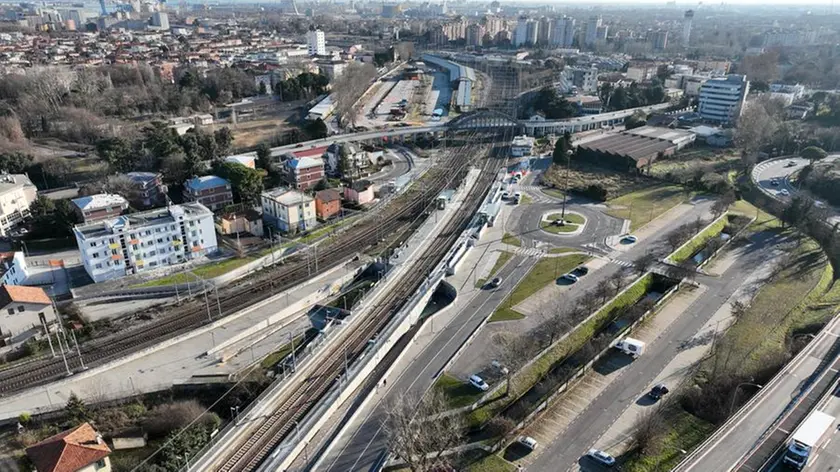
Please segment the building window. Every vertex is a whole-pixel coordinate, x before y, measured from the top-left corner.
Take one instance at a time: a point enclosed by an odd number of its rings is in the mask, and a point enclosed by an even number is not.
[[[8,309],[8,311],[10,315],[14,315],[15,314],[15,310],[12,308],[10,309]]]
[[[91,242],[90,245],[90,247],[96,247],[97,243],[96,245],[96,242]]]
[[[158,238],[157,241],[159,243],[163,243],[163,238]]]
[[[23,313],[25,310],[24,306],[21,305],[17,307],[18,311],[18,313]]]
[[[154,250],[149,253],[150,256],[154,256],[156,255],[156,251]]]
[[[133,250],[138,250],[138,245],[134,244],[136,245],[132,245]]]
[[[113,249],[112,251],[111,249],[111,254],[113,255],[117,255],[118,253],[119,252],[115,249]]]
[[[95,265],[95,268],[100,269],[102,268],[102,264],[100,263],[99,263]]]
[[[101,459],[96,462],[95,467],[97,469],[105,468],[106,466],[105,459]]]
[[[99,257],[99,253],[93,253],[92,256],[93,258],[97,258]]]

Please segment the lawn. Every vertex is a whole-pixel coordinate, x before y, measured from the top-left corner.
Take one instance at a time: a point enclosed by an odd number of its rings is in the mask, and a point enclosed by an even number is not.
[[[658,181],[648,177],[596,166],[573,160],[571,169],[568,173],[568,188],[573,192],[581,192],[591,186],[597,186],[606,190],[606,198],[609,199],[657,185]],[[566,166],[552,165],[544,175],[544,181],[556,188],[564,188],[567,173]],[[563,198],[561,193],[559,198]]]
[[[522,243],[521,240],[517,237],[509,233],[505,233],[502,239],[502,243],[518,247],[522,247]]]
[[[563,193],[560,189],[554,188],[544,188],[543,187],[542,192],[552,197],[559,199],[563,199],[564,194]]]
[[[181,272],[139,284],[133,287],[146,287],[170,285],[196,280],[192,273],[202,279],[211,279],[227,273],[244,265],[256,259],[250,256],[242,258],[232,258],[217,262],[208,263],[191,270],[189,276],[185,273]]]
[[[559,247],[557,248],[553,248],[549,250],[549,254],[561,254],[573,252],[577,252],[580,250],[573,248]]]
[[[585,255],[570,255],[565,256],[546,258],[541,259],[519,283],[513,291],[490,318],[489,322],[521,319],[525,316],[511,308],[525,300],[549,284],[554,283],[559,276],[568,272],[587,261],[589,257]]]
[[[261,367],[264,369],[270,369],[279,362],[291,353],[292,349],[292,342],[287,342],[276,351],[272,352],[261,361]],[[304,335],[299,335],[294,339],[294,343],[296,346],[303,342]]]
[[[467,406],[479,400],[484,393],[470,384],[459,379],[449,374],[443,373],[434,384],[434,388],[441,390],[445,395],[447,399],[449,407],[453,409]]]
[[[585,223],[585,219],[583,216],[573,213],[569,213],[567,212],[564,219],[566,222],[580,225]],[[546,217],[547,220],[552,221],[561,220],[561,213],[552,213]]]
[[[675,206],[687,200],[691,195],[686,193],[684,187],[673,185],[663,185],[627,194],[607,202],[610,209],[607,213],[615,217],[631,220],[631,231],[640,228]]]
[[[714,425],[687,413],[675,407],[667,414],[665,424],[669,425],[669,431],[662,441],[661,452],[655,455],[644,456],[635,452],[631,452],[623,457],[622,470],[629,472],[666,472],[670,470],[685,457],[681,450],[689,451],[703,440],[715,429]]]
[[[724,217],[719,219],[702,231],[694,236],[676,251],[667,258],[674,262],[679,263],[684,261],[698,252],[707,245],[709,241],[721,234],[728,222],[728,218]]]
[[[513,253],[506,251],[500,251],[499,255],[490,272],[486,278],[482,278],[477,281],[476,288],[482,288],[489,278],[491,278],[513,257]]]
[[[471,464],[464,469],[467,472],[516,472],[517,470],[516,466],[495,454],[490,454]]]
[[[527,194],[523,194],[520,200],[520,204],[528,204],[533,203],[533,199],[528,195]]]
[[[540,225],[541,229],[550,233],[556,234],[565,233],[570,233],[574,232],[578,230],[579,226],[574,224],[567,224],[562,226],[556,225],[549,221],[542,221]]]

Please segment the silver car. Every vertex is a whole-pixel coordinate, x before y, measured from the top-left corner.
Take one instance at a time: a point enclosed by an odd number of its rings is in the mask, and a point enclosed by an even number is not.
[[[608,467],[612,467],[616,463],[615,459],[609,454],[603,451],[596,449],[590,449],[586,455],[590,458],[599,463]]]

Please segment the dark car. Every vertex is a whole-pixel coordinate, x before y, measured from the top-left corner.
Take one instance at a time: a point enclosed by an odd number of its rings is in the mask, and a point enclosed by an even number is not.
[[[669,392],[668,388],[663,384],[659,384],[654,386],[648,394],[649,397],[655,401],[660,399],[664,396]]]
[[[500,286],[502,282],[502,278],[500,277],[496,277],[492,279],[489,285],[493,288],[497,288]]]
[[[572,273],[579,277],[587,275],[589,271],[588,267],[584,266],[579,266],[572,271]]]

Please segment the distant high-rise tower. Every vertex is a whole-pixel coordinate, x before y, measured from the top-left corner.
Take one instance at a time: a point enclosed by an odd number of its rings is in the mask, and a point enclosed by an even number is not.
[[[326,55],[325,40],[325,35],[323,31],[311,25],[307,34],[307,38],[308,52],[310,56],[321,55]]]
[[[108,14],[106,6],[105,0],[100,0],[100,6],[101,12],[100,10],[101,16],[107,16]]]
[[[682,44],[684,48],[689,46],[692,25],[694,14],[693,10],[687,10],[684,15],[684,19],[682,39]]]
[[[168,15],[166,12],[155,12],[152,16],[152,26],[158,27],[160,29],[165,31],[169,30],[169,26]]]

